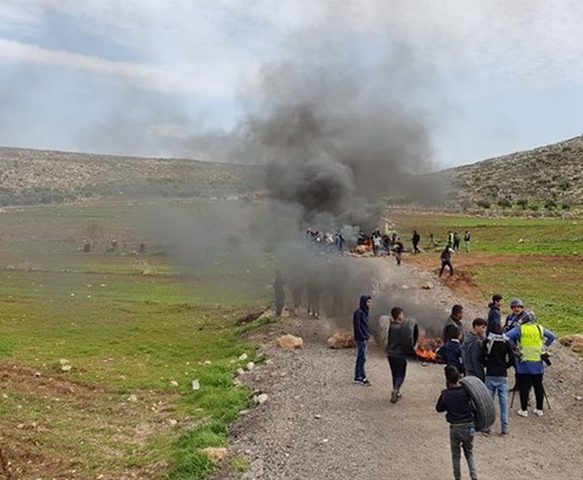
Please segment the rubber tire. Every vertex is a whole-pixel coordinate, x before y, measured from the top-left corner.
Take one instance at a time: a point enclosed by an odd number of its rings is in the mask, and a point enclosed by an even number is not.
[[[402,346],[404,350],[406,355],[414,355],[418,345],[419,333],[419,328],[417,323],[415,319],[408,318],[410,319],[405,319],[401,327],[401,332]]]
[[[375,338],[379,346],[385,351],[387,347],[388,337],[388,331],[391,321],[391,317],[387,315],[383,315],[379,317],[375,331]]]
[[[482,380],[474,376],[468,376],[463,378],[460,382],[462,386],[470,396],[474,410],[475,416],[475,430],[479,432],[490,430],[496,419],[496,413],[493,398]]]

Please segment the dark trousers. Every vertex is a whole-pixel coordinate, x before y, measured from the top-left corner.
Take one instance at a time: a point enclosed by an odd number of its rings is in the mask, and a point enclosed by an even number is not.
[[[516,374],[519,390],[520,400],[521,406],[521,410],[527,410],[529,397],[531,386],[533,387],[536,401],[536,407],[539,411],[543,409],[544,395],[543,378],[543,374]]]
[[[452,264],[450,260],[444,261],[442,259],[442,265],[439,273],[439,277],[441,277],[444,271],[446,266],[449,268],[451,276],[454,273]]]
[[[406,374],[407,362],[406,358],[393,357],[389,356],[388,360],[392,376],[392,380],[393,390],[398,391],[402,388],[401,387],[404,382]]]
[[[415,254],[421,253],[418,247],[418,243],[413,243],[414,253]]]

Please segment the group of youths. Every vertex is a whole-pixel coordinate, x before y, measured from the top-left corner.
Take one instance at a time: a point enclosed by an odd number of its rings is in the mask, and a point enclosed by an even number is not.
[[[533,312],[526,309],[521,299],[513,299],[510,304],[511,312],[502,324],[501,308],[504,298],[496,293],[490,304],[487,319],[477,318],[472,321],[471,329],[466,333],[463,322],[463,306],[454,305],[442,331],[443,346],[437,351],[445,366],[446,389],[441,392],[436,405],[437,412],[446,412],[446,419],[450,426],[450,441],[454,479],[461,479],[461,453],[463,449],[472,480],[478,478],[473,452],[473,440],[475,432],[475,415],[470,396],[459,381],[465,376],[474,376],[482,380],[493,398],[498,397],[502,437],[509,434],[509,392],[518,390],[520,399],[519,417],[528,417],[529,395],[532,386],[535,396],[535,407],[531,412],[537,416],[543,416],[545,392],[543,382],[545,368],[550,362],[546,348],[554,342],[557,335],[539,324]],[[391,403],[396,403],[402,398],[401,389],[406,377],[408,352],[403,349],[402,327],[405,317],[403,309],[395,306],[391,311],[391,316],[386,351],[392,378]],[[370,337],[369,314],[372,301],[371,296],[363,295],[353,315],[353,326],[357,352],[354,380],[361,385],[370,386],[372,382],[366,377],[365,366]],[[515,386],[508,389],[508,372],[512,367],[515,372]],[[481,432],[486,435],[492,434],[489,430]]]

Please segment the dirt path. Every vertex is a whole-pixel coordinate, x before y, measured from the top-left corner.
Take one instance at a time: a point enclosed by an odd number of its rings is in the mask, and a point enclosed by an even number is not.
[[[443,416],[433,410],[439,393],[444,386],[442,366],[410,361],[401,403],[394,405],[389,402],[390,376],[387,361],[380,350],[372,349],[366,370],[374,386],[367,388],[352,383],[355,355],[354,350],[330,350],[324,341],[336,329],[323,320],[289,319],[258,335],[271,361],[248,375],[246,381],[269,395],[269,401],[248,413],[234,427],[230,456],[246,456],[251,462],[246,474],[219,472],[218,479],[328,479],[341,480],[393,478],[402,479],[443,479],[452,477],[447,424]],[[575,397],[583,394],[583,362],[562,348],[555,348],[553,365],[545,380],[552,407],[543,417],[520,418],[515,414],[516,406],[511,411],[509,437],[499,437],[499,420],[494,427],[494,434],[488,437],[476,435],[475,449],[481,479],[544,479],[577,478],[583,470],[583,402]],[[418,290],[427,303],[451,305],[457,298],[444,285],[438,284],[433,290]],[[279,350],[273,339],[282,332],[302,335],[306,344],[304,350],[291,352]],[[408,288],[417,288],[432,275],[406,266],[399,271],[400,279],[408,282]],[[479,311],[466,302],[467,319]],[[464,478],[468,478],[464,464]]]

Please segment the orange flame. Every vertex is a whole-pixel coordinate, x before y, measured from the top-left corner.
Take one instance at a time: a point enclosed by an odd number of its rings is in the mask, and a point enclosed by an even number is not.
[[[424,361],[437,362],[438,358],[437,350],[441,347],[443,343],[441,338],[437,338],[422,336],[419,338],[418,345],[416,351],[416,356]]]

